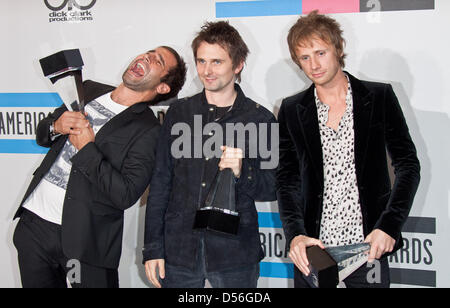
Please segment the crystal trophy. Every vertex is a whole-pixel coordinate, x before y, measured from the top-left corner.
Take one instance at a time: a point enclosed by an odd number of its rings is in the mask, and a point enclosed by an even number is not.
[[[217,172],[205,202],[203,206],[197,210],[193,228],[207,230],[232,235],[237,235],[239,227],[240,216],[236,210],[236,203],[235,180],[234,175],[231,169],[228,168]]]

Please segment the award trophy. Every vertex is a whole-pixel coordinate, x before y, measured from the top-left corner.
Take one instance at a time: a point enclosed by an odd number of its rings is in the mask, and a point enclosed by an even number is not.
[[[228,168],[221,171],[219,170],[214,180],[205,202],[204,206],[197,210],[193,228],[196,229],[203,229],[231,235],[236,235],[238,232],[240,217],[236,210],[235,187],[235,181],[233,173],[231,169]]]
[[[312,246],[307,248],[307,256],[310,263],[310,275],[304,277],[311,287],[316,288],[334,288],[341,282],[361,266],[368,261],[368,253],[370,249],[370,244],[364,243],[351,245],[327,247],[324,250],[317,246]]]
[[[70,50],[64,50],[39,60],[43,72],[45,77],[49,78],[55,88],[69,111],[79,111],[84,113],[84,93],[82,83],[82,68],[84,64],[80,53],[79,49],[74,49]]]

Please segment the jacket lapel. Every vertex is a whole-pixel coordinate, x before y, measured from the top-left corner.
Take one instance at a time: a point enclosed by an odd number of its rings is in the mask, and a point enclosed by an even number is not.
[[[374,96],[364,85],[361,81],[347,73],[349,76],[353,94],[354,129],[355,139],[355,146],[354,150],[355,154],[355,161],[357,177],[359,183],[362,178],[366,161],[368,143],[370,139],[370,129],[374,104]]]
[[[125,110],[114,117],[103,126],[98,132],[95,137],[96,143],[100,143],[108,136],[112,134],[115,130],[124,126],[135,118],[139,114],[143,112],[148,106],[146,102],[142,102],[144,103],[139,103],[129,107]]]
[[[307,91],[302,99],[297,106],[297,114],[302,132],[305,141],[304,143],[314,168],[317,179],[323,189],[323,161],[322,148],[319,127],[317,111],[314,96],[314,84]]]

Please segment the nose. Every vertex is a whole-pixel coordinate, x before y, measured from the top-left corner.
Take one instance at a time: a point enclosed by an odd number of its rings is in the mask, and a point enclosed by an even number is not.
[[[208,74],[208,76],[212,74],[213,70],[212,72],[212,65],[210,63],[206,63],[205,66],[205,72],[207,76]]]
[[[321,68],[320,62],[314,55],[311,59],[311,65],[313,70],[316,70]]]

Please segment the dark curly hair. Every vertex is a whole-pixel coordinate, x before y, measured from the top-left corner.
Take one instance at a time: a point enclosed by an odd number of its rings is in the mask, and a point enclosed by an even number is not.
[[[161,46],[159,47],[164,48],[173,54],[177,61],[177,65],[169,70],[167,74],[161,78],[160,83],[166,83],[170,88],[170,92],[165,94],[157,94],[155,98],[151,102],[152,105],[156,104],[162,101],[165,101],[177,96],[179,92],[183,86],[186,80],[186,75],[187,71],[186,64],[182,57],[172,48],[167,46]]]
[[[197,51],[201,43],[205,42],[209,44],[218,44],[227,51],[232,61],[234,70],[241,63],[245,63],[247,57],[249,53],[249,49],[237,30],[226,21],[220,21],[216,22],[207,22],[202,26],[201,30],[191,44],[195,60],[197,57]],[[239,83],[241,80],[241,71],[236,76]]]

